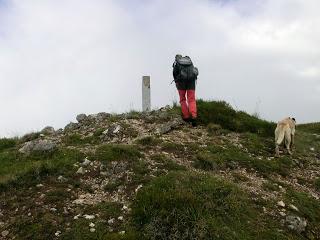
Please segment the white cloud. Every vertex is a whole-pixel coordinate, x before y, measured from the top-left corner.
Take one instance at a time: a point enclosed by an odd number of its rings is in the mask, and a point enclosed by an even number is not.
[[[178,52],[191,56],[200,71],[197,96],[209,99],[224,99],[244,110],[251,112],[255,111],[257,101],[261,101],[259,114],[267,119],[276,120],[286,115],[295,115],[299,121],[319,121],[320,114],[315,111],[306,111],[306,105],[313,109],[319,107],[320,99],[318,89],[320,85],[319,76],[320,54],[317,44],[320,40],[320,17],[317,12],[320,6],[317,0],[225,1],[223,5],[219,1],[195,0],[170,0],[137,1],[68,0],[63,1],[47,0],[39,1],[33,0],[23,1],[22,0],[7,1],[7,7],[0,6],[0,106],[2,113],[0,135],[24,132],[50,125],[61,128],[78,113],[85,112],[113,111],[122,112],[132,108],[139,109],[141,104],[140,84],[142,75],[150,74],[152,82],[152,99],[154,107],[171,103],[176,96],[174,87],[168,85],[171,81],[171,66],[174,56]]]

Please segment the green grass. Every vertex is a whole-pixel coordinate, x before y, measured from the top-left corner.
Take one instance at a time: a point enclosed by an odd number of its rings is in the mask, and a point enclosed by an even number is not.
[[[301,124],[297,125],[297,130],[301,130],[307,132],[315,134],[320,134],[320,122],[317,122],[313,123]]]
[[[14,148],[17,144],[17,139],[9,138],[1,138],[0,141],[0,152],[7,149],[12,148]]]
[[[313,235],[314,238],[310,238],[313,239],[320,239],[320,201],[315,199],[309,195],[303,192],[299,192],[292,189],[293,188],[288,188],[286,192],[286,198],[287,202],[292,204],[298,208],[300,210],[297,212],[292,212],[296,215],[306,218],[308,221],[308,226],[307,231],[309,235]]]
[[[89,137],[84,137],[79,134],[71,134],[67,135],[63,138],[63,142],[67,145],[75,145],[92,144],[97,143],[99,140],[98,136],[96,135],[100,133],[100,131],[96,132],[98,133],[95,132],[93,136]]]
[[[247,194],[232,184],[216,178],[207,175],[187,173],[170,173],[166,176],[160,177],[156,179],[149,185],[143,188],[138,194],[133,206],[133,220],[138,230],[142,232],[145,239],[269,239],[285,239],[289,236],[295,239],[290,233],[286,233],[284,229],[282,233],[277,231],[277,224],[273,219],[262,213],[261,209],[257,209],[254,203]]]
[[[226,148],[221,147],[212,145],[210,146],[204,151],[197,153],[194,159],[194,166],[197,168],[209,171],[214,170],[229,168],[233,169],[240,166],[244,167],[248,169],[253,169],[263,176],[267,176],[271,174],[277,173],[284,176],[288,175],[294,166],[291,158],[285,156],[277,159],[268,160],[266,159],[259,159],[248,154],[231,145]]]
[[[23,186],[30,185],[37,181],[41,178],[47,176],[70,175],[73,170],[73,163],[74,163],[83,159],[83,154],[75,150],[63,149],[59,149],[54,152],[46,154],[35,153],[27,156],[21,154],[13,150],[0,153],[0,188],[6,188],[12,186]]]
[[[160,144],[162,140],[158,138],[151,136],[148,136],[144,137],[140,139],[137,140],[137,143],[142,145],[145,146],[154,146],[159,144],[159,142]]]
[[[168,171],[186,170],[186,167],[178,164],[172,160],[170,159],[166,156],[162,154],[156,154],[151,156],[151,159],[157,163],[157,167],[161,169],[164,169]]]
[[[275,127],[275,124],[258,118],[248,114],[242,111],[237,111],[232,108],[229,104],[223,101],[209,101],[197,100],[198,113],[198,117],[199,123],[206,125],[212,123],[220,125],[222,128],[238,132],[249,132],[256,133],[262,136],[273,136]]]
[[[320,192],[320,178],[317,178],[314,183],[314,185],[316,189],[316,190]]]
[[[97,160],[107,163],[114,161],[124,161],[133,162],[139,160],[139,158],[143,157],[143,156],[140,152],[136,146],[132,145],[111,144],[110,144],[106,145],[103,145],[99,147],[96,151],[94,158]]]

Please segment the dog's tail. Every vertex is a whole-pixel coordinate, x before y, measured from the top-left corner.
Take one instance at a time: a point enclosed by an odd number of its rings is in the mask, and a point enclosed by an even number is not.
[[[276,145],[280,145],[283,141],[285,136],[285,132],[283,128],[279,127],[277,127],[275,131],[275,141]]]

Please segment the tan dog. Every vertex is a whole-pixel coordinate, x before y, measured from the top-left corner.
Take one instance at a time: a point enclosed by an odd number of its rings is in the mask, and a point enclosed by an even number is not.
[[[288,117],[278,122],[277,126],[275,130],[275,150],[277,158],[279,155],[279,145],[284,141],[285,146],[289,154],[292,155],[292,150],[294,143],[295,128],[296,124],[295,118],[292,118]]]

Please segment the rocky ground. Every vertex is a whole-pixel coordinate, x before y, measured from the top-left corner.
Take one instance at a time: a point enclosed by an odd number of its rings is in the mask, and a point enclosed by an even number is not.
[[[297,239],[320,239],[320,220],[320,200],[320,135],[297,131],[297,146],[293,156],[284,155],[278,159],[274,158],[272,137],[268,138],[252,134],[227,131],[214,123],[208,126],[200,125],[194,128],[181,120],[179,115],[169,107],[143,114],[134,112],[118,115],[103,113],[88,116],[81,114],[77,116],[77,123],[70,123],[63,129],[55,130],[49,126],[38,133],[29,134],[20,139],[13,149],[20,160],[30,162],[37,170],[32,172],[30,181],[29,171],[21,170],[21,179],[18,171],[15,175],[3,174],[2,179],[0,210],[0,239],[130,239],[131,225],[132,206],[138,193],[154,179],[174,171],[180,171],[213,176],[236,185],[256,202],[256,208],[264,215],[278,222],[278,231],[287,233]],[[72,165],[64,170],[59,171],[59,165],[46,169],[41,169],[43,163],[35,153],[46,154],[46,162],[50,165],[54,159],[62,158],[72,150]],[[62,151],[61,155],[55,156],[57,151]]]

